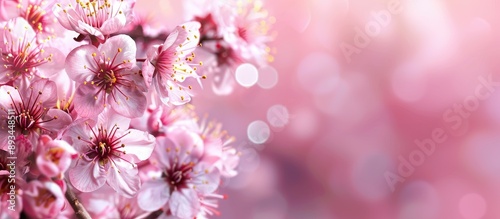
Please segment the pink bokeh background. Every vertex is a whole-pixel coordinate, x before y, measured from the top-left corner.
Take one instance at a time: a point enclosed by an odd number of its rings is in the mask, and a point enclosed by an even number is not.
[[[229,198],[221,202],[221,215],[214,218],[271,219],[334,219],[338,218],[403,219],[461,218],[465,219],[500,218],[500,134],[500,91],[480,88],[481,92],[490,94],[486,98],[478,99],[476,90],[490,77],[492,81],[500,81],[498,31],[500,3],[494,0],[471,1],[467,0],[301,0],[297,1],[269,0],[263,4],[276,19],[273,30],[277,32],[276,39],[269,45],[277,51],[272,66],[278,74],[277,84],[267,89],[257,85],[249,88],[237,86],[231,96],[216,96],[208,86],[193,99],[198,112],[223,123],[225,128],[236,137],[243,153],[239,176],[225,183],[221,192]],[[138,0],[137,10],[148,12],[159,26],[173,26],[184,20],[182,7],[178,0]],[[341,48],[342,44],[355,45],[357,29],[365,30],[366,26],[378,21],[372,13],[380,13],[393,3],[401,6],[400,14],[391,14],[391,19],[370,37],[368,44],[347,58]],[[433,151],[426,155],[415,142],[433,138],[435,130],[441,130],[442,143],[436,143]],[[387,173],[399,174],[403,160],[416,164],[408,175],[390,183]],[[249,130],[248,125],[257,120],[266,127]],[[468,103],[470,109],[461,114],[456,110]],[[254,144],[256,138],[266,143]]]

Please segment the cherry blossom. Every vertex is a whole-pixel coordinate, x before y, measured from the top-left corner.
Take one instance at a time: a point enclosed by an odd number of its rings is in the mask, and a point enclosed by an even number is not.
[[[132,119],[131,124],[134,128],[146,131],[156,136],[161,136],[165,135],[164,130],[165,128],[173,125],[179,123],[184,123],[188,122],[191,123],[191,120],[197,115],[194,111],[194,106],[190,104],[186,104],[181,106],[169,106],[161,105],[157,106],[153,105],[150,105],[142,117]]]
[[[136,0],[0,0],[0,51],[1,55],[0,86],[0,218],[162,218],[177,219],[208,218],[219,214],[219,201],[227,198],[220,189],[228,179],[237,175],[240,162],[240,150],[234,146],[235,139],[225,131],[220,123],[208,122],[205,115],[201,120],[197,113],[207,108],[196,109],[191,101],[194,96],[204,92],[201,80],[214,75],[216,83],[232,84],[232,74],[239,65],[248,62],[258,66],[262,58],[270,54],[266,44],[270,38],[262,25],[268,14],[259,3],[252,1],[241,2],[196,0],[186,4],[185,23],[177,23],[176,19],[166,22],[140,10],[133,12]],[[161,2],[159,7],[164,9],[165,2]]]
[[[131,0],[79,0],[74,1],[68,0],[62,0],[61,2],[56,4],[53,9],[55,15],[60,24],[65,28],[69,30],[72,30],[80,34],[80,39],[90,36],[93,43],[103,43],[110,35],[118,32],[126,25],[127,19],[131,13],[131,8],[135,1]]]
[[[81,201],[87,208],[93,219],[97,219],[118,218],[129,219],[144,218],[151,214],[150,213],[139,208],[137,201],[137,196],[131,198],[127,198],[117,194],[114,190],[109,187],[104,186],[94,192],[90,193],[84,193],[80,195]]]
[[[65,206],[65,199],[63,189],[57,184],[51,181],[41,181],[35,180],[28,183],[23,195],[24,208],[24,212],[31,217],[38,217],[50,219],[51,218],[57,218],[60,212]]]
[[[107,111],[99,115],[96,122],[90,120],[82,119],[75,123],[67,130],[66,135],[71,137],[72,144],[79,153],[79,157],[76,161],[75,165],[69,169],[69,177],[70,181],[75,188],[83,192],[91,192],[100,188],[105,184],[109,185],[117,192],[126,197],[131,197],[140,189],[140,181],[136,174],[138,170],[136,163],[149,158],[153,150],[155,143],[154,137],[146,132],[128,128],[131,120],[110,111]]]
[[[269,16],[267,11],[263,6],[263,2],[259,0],[251,0],[249,1],[243,1],[239,3],[231,3],[235,5],[222,7],[221,14],[222,26],[226,29],[223,33],[224,40],[242,57],[249,62],[258,64],[259,65],[264,65],[269,61],[271,61],[275,58],[270,54],[271,50],[266,44],[274,38],[270,33],[271,25],[275,22],[273,17]]]
[[[73,159],[77,157],[77,153],[74,148],[65,141],[61,140],[52,140],[48,135],[42,135],[40,138],[38,148],[38,155],[36,159],[36,163],[41,173],[50,178],[58,176],[62,177],[62,175],[69,167]]]
[[[12,19],[12,18],[21,17],[25,19],[35,32],[37,35],[38,42],[45,42],[50,40],[57,36],[59,36],[63,27],[59,25],[52,11],[53,6],[57,3],[55,1],[41,0],[28,0],[24,1],[18,0],[3,0],[1,4],[2,4],[2,14],[5,20]]]
[[[240,152],[232,145],[236,139],[233,137],[228,135],[227,131],[222,129],[222,124],[215,122],[208,122],[204,119],[199,125],[197,130],[203,140],[209,154],[220,158],[214,165],[218,168],[220,172],[223,177],[229,178],[233,177],[237,175],[237,167],[239,163],[240,159],[239,160]]]
[[[177,27],[167,38],[163,44],[154,46],[149,49],[147,53],[147,59],[143,66],[143,71],[145,75],[146,84],[154,86],[160,100],[166,104],[181,105],[190,101],[192,95],[191,86],[184,83],[188,78],[193,78],[199,81],[201,77],[196,74],[197,67],[191,67],[190,62],[195,58],[194,49],[198,46],[199,38],[199,32],[200,24],[197,22],[189,22]]]
[[[57,136],[58,131],[70,124],[72,120],[68,114],[61,110],[53,108],[56,106],[56,98],[53,94],[56,89],[56,84],[49,80],[43,78],[32,83],[27,87],[23,89],[6,85],[0,87],[0,92],[3,94],[0,98],[0,114],[1,126],[6,131],[9,118],[14,118],[15,124],[15,130],[14,132],[16,136],[23,135],[34,145],[36,145],[40,134],[46,134],[53,137]],[[0,132],[0,141],[3,145],[7,145],[7,139],[10,134],[7,132]]]
[[[177,129],[167,132],[167,137],[158,137],[155,152],[155,162],[152,164],[156,166],[161,170],[161,177],[145,182],[138,196],[139,205],[143,210],[154,211],[162,208],[165,215],[172,215],[181,218],[193,218],[199,213],[201,205],[199,197],[214,192],[218,186],[220,178],[218,170],[213,167],[213,160],[204,156],[204,147],[202,139],[195,133],[188,130]]]
[[[75,93],[74,106],[77,113],[83,117],[94,117],[108,105],[116,112],[124,116],[131,118],[141,116],[146,108],[146,97],[143,92],[145,88],[140,70],[135,64],[136,60],[135,56],[136,50],[134,41],[129,37],[125,35],[118,35],[110,38],[98,48],[91,45],[86,45],[78,47],[69,53],[66,62],[66,71],[71,79],[77,83],[77,89]]]
[[[219,95],[230,95],[234,90],[235,83],[234,74],[236,70],[241,64],[250,63],[259,67],[263,67],[274,60],[273,51],[267,44],[274,39],[275,34],[271,32],[271,26],[275,22],[275,18],[271,16],[263,6],[263,2],[258,0],[240,1],[230,1],[218,0],[214,1],[200,0],[185,2],[187,18],[201,23],[202,27],[200,30],[200,43],[203,45],[200,50],[196,51],[198,56],[197,60],[203,60],[204,64],[203,73],[211,77],[212,81],[211,87],[214,92]]]
[[[2,25],[4,27],[0,29],[0,36],[3,42],[0,44],[1,60],[2,68],[0,68],[0,85],[4,84],[13,85],[15,82],[22,85],[35,78],[45,77],[50,76],[57,72],[57,69],[51,68],[48,69],[40,68],[45,64],[52,61],[53,54],[45,52],[44,47],[42,44],[37,43],[35,32],[27,21],[22,18],[15,18]]]

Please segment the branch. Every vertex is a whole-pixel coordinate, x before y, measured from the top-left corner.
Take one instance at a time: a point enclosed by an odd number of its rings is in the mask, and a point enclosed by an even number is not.
[[[132,39],[137,40],[144,41],[142,42],[148,43],[154,41],[165,41],[165,40],[169,35],[169,33],[167,33],[163,32],[154,37],[147,36],[144,32],[142,25],[137,25],[131,30],[123,33],[131,37]],[[119,32],[118,34],[114,34],[116,35],[120,34]]]
[[[92,219],[88,212],[80,202],[73,191],[72,192],[71,188],[67,185],[67,187],[65,195],[66,198],[75,212],[75,214],[76,218],[81,219]],[[66,184],[70,183],[66,180]]]
[[[154,212],[153,212],[147,217],[145,218],[148,219],[156,219],[164,212],[161,210],[162,209],[158,210]]]

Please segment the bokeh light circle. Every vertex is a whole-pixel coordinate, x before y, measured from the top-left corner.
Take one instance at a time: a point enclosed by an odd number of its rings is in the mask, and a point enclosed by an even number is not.
[[[484,198],[480,195],[476,193],[471,193],[462,197],[460,200],[459,206],[460,212],[465,219],[478,219],[483,218],[486,212],[487,204]]]
[[[289,114],[288,110],[285,106],[277,104],[269,108],[267,112],[267,119],[269,123],[272,127],[278,128],[282,128],[288,124],[289,122]]]
[[[251,64],[247,63],[244,63],[237,67],[235,74],[236,79],[237,83],[244,87],[250,87],[256,84],[258,80],[259,74],[257,68]]]
[[[275,68],[274,68],[271,66],[266,66],[259,69],[259,74],[257,83],[260,87],[264,89],[268,89],[272,88],[277,84],[278,80],[278,73]]]
[[[256,144],[262,144],[266,142],[269,139],[270,135],[270,128],[265,122],[258,120],[249,124],[248,128],[247,129],[247,134],[250,141]]]

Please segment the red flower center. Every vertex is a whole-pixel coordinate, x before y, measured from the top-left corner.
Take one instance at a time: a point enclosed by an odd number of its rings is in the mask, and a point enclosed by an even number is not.
[[[187,187],[187,183],[191,180],[191,175],[190,175],[193,170],[194,162],[189,162],[191,163],[178,165],[176,162],[171,168],[164,171],[163,176],[165,180],[170,186],[170,191],[172,192],[179,189],[185,188]]]
[[[85,154],[89,159],[96,160],[103,166],[107,164],[109,161],[113,162],[113,159],[117,158],[126,153],[121,149],[126,146],[120,142],[122,138],[130,133],[130,131],[118,137],[117,135],[117,131],[119,128],[116,124],[109,131],[101,125],[96,132],[91,128],[91,136],[89,140],[85,140],[78,136],[78,139],[85,141],[88,145],[88,150]]]
[[[48,133],[50,132],[40,125],[58,118],[56,117],[48,118],[45,116],[48,110],[39,99],[43,91],[34,92],[32,86],[30,89],[31,94],[25,99],[21,94],[21,102],[15,102],[9,91],[8,93],[12,101],[11,106],[15,112],[15,119],[17,127],[21,132],[22,134],[27,135],[33,132],[43,132]]]

